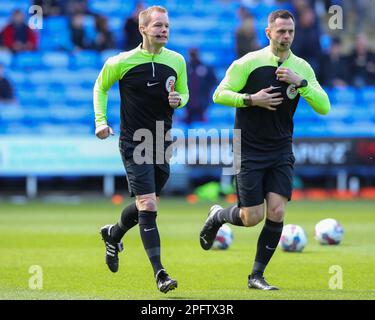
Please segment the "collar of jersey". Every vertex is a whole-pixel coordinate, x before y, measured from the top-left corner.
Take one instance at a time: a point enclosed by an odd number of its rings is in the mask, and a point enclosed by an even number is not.
[[[143,43],[139,44],[138,48],[139,52],[140,52],[144,55],[150,57],[156,56],[160,56],[163,53],[164,47],[162,47],[160,53],[156,54],[151,53],[145,49],[142,48],[142,44]]]
[[[271,50],[270,45],[265,48],[268,51],[270,58],[272,61],[273,62],[277,64],[278,63],[280,59],[279,57],[275,56]],[[291,50],[289,50],[289,54],[286,60],[283,61],[283,63],[284,63],[291,59],[293,55],[293,54]]]

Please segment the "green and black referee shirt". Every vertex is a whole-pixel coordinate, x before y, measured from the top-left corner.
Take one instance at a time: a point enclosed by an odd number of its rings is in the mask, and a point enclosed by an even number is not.
[[[153,54],[143,49],[139,46],[131,51],[121,53],[107,60],[96,81],[94,89],[94,100],[95,122],[96,126],[107,124],[107,113],[108,92],[114,83],[119,81],[119,88],[121,99],[121,109],[120,113],[121,121],[121,133],[120,137],[128,141],[133,141],[133,135],[139,129],[149,129],[155,137],[156,125],[156,121],[164,121],[164,129],[165,133],[171,128],[174,109],[169,106],[168,96],[174,84],[174,90],[180,93],[181,97],[181,102],[179,107],[183,107],[187,103],[189,96],[187,81],[186,63],[183,56],[171,50],[162,47],[160,54]]]
[[[291,51],[287,59],[280,64],[278,57],[274,55],[269,46],[263,49],[249,53],[243,57],[233,62],[227,71],[225,77],[212,96],[215,103],[237,107],[236,114],[235,129],[241,129],[241,148],[242,154],[259,155],[265,155],[271,152],[292,152],[293,118],[301,95],[317,113],[326,114],[330,109],[330,102],[326,93],[320,86],[310,65],[304,60],[294,55]],[[245,105],[243,101],[245,93],[252,94],[271,86],[275,87],[273,92],[280,91],[284,99],[282,104],[276,106],[277,111],[271,111],[267,109],[255,106],[249,107]],[[275,71],[280,66],[290,69],[308,82],[308,87],[295,89],[294,85],[277,80]]]

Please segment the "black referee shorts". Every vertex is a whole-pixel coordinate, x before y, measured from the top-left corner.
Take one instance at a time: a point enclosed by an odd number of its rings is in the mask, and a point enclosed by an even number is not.
[[[120,144],[119,144],[122,160],[126,171],[129,191],[132,197],[145,194],[156,193],[156,196],[159,196],[162,189],[165,185],[170,175],[170,170],[169,163],[157,164],[154,160],[152,164],[144,163],[146,164],[138,164],[134,162],[133,153],[136,145],[125,141],[120,140]]]
[[[267,193],[271,192],[276,193],[287,198],[290,202],[292,193],[292,182],[295,159],[294,155],[291,153],[279,155],[281,156],[269,162],[262,162],[246,159],[246,157],[242,157],[241,164],[241,171],[236,176],[236,183],[238,202],[238,207],[249,207],[263,204]]]

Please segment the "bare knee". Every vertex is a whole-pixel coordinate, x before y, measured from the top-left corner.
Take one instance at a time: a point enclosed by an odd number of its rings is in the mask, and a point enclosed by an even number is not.
[[[264,209],[263,205],[258,207],[252,208],[249,207],[245,208],[241,208],[240,212],[240,216],[244,226],[249,227],[254,226],[261,222],[264,218]]]
[[[144,195],[138,196],[136,198],[136,205],[139,211],[157,211],[157,200],[155,194],[146,194],[148,195]]]
[[[285,208],[284,204],[281,204],[276,206],[268,208],[267,211],[267,218],[272,221],[275,222],[281,222],[284,220],[285,212]]]

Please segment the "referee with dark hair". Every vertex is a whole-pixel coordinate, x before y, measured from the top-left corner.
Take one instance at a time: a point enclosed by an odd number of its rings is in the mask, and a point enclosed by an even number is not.
[[[225,223],[248,227],[257,225],[266,217],[265,223],[258,239],[256,255],[251,274],[248,278],[248,287],[263,290],[277,290],[278,288],[267,283],[263,275],[264,271],[276,249],[282,232],[286,203],[291,200],[292,188],[292,177],[295,159],[292,151],[293,117],[301,95],[318,114],[327,114],[331,108],[328,96],[319,84],[311,67],[306,61],[294,55],[290,49],[294,38],[295,20],[292,14],[286,10],[278,10],[271,13],[268,18],[268,25],[265,31],[270,42],[269,46],[257,51],[251,52],[240,59],[233,62],[213,96],[215,103],[236,107],[236,115],[235,128],[241,130],[241,168],[236,178],[238,205],[224,209],[218,205],[212,206],[200,234],[200,246],[206,250],[210,249],[221,225]]]

